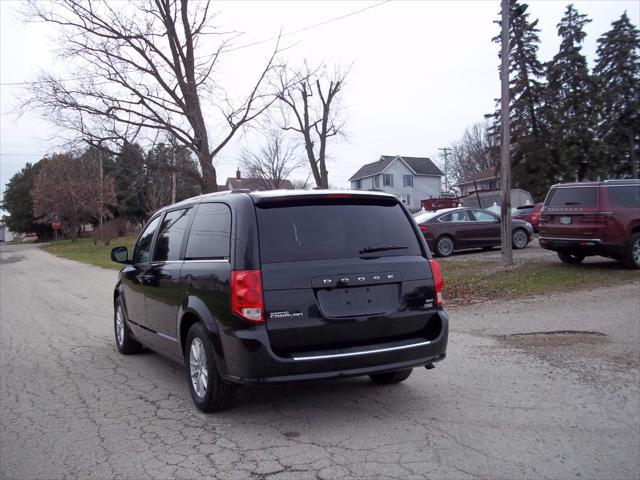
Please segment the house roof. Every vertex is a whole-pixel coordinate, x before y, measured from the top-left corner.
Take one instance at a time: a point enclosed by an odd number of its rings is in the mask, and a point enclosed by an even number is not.
[[[443,172],[427,157],[410,157],[394,155],[395,156],[382,155],[378,161],[363,165],[349,180],[350,181],[368,177],[382,173],[394,160],[399,159],[403,161],[409,168],[413,170],[416,175],[444,176]]]
[[[271,190],[270,185],[262,179],[256,178],[244,178],[228,177],[224,188],[239,189],[248,189],[252,191],[256,191]],[[295,188],[289,180],[282,180],[279,189],[291,190]]]
[[[458,185],[464,185],[473,183],[474,181],[493,180],[498,178],[497,170],[498,166],[493,166],[471,175],[466,176],[462,181],[458,182],[457,186]]]

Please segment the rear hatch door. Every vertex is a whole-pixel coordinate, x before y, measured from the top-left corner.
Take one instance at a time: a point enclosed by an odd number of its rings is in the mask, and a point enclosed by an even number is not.
[[[328,196],[293,202],[262,202],[256,205],[259,233],[266,325],[272,349],[280,354],[341,348],[423,337],[430,314],[435,312],[433,280],[427,257],[416,226],[394,197],[347,197],[333,198]]]
[[[599,187],[594,185],[581,185],[577,186],[561,186],[552,188],[548,195],[541,213],[540,234],[544,237],[552,237],[572,239],[598,238],[601,230],[609,221],[612,212],[601,212],[598,207],[599,203]]]

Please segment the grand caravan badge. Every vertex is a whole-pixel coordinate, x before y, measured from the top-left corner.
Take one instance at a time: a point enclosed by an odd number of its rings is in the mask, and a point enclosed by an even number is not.
[[[296,312],[292,313],[288,311],[278,311],[276,312],[271,312],[269,316],[269,318],[275,319],[278,318],[289,318],[302,317],[305,315],[301,312]]]

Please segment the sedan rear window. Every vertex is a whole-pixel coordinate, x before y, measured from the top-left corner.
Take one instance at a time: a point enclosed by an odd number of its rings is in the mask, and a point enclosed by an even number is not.
[[[574,187],[570,188],[564,187],[562,188],[552,189],[545,203],[545,206],[552,207],[569,207],[573,206],[586,207],[595,207],[597,200],[597,187]]]
[[[258,207],[257,212],[261,257],[262,263],[269,263],[355,257],[363,255],[385,256],[400,255],[421,256],[422,252],[417,237],[410,220],[398,204],[376,204],[348,203],[336,204],[316,202],[302,205]]]

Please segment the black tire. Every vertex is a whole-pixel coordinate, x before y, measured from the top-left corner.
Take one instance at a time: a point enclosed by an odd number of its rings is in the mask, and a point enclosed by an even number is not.
[[[623,265],[627,268],[636,269],[640,269],[640,233],[634,233],[629,240],[625,254],[625,255],[621,261]]]
[[[521,249],[525,248],[528,244],[530,239],[527,231],[521,228],[516,228],[512,233],[512,245],[514,249]]]
[[[448,235],[442,235],[436,240],[435,247],[435,251],[438,256],[445,257],[452,255],[455,249],[455,245],[454,241],[452,237]]]
[[[581,263],[585,259],[585,255],[567,252],[559,251],[558,250],[557,254],[561,261],[568,264],[576,265]]]
[[[203,412],[216,412],[228,409],[234,399],[237,385],[224,381],[219,375],[216,366],[214,350],[205,327],[200,323],[195,323],[189,330],[186,341],[184,354],[187,380],[192,399],[196,407]],[[193,347],[195,351],[202,352],[204,359],[201,355],[199,365],[205,366],[206,370],[202,368],[198,372],[197,362],[191,362],[191,353]],[[197,392],[194,383],[200,385],[201,393]],[[199,378],[203,378],[206,383],[198,384]],[[192,374],[192,363],[196,372]]]
[[[370,378],[374,383],[387,385],[400,383],[407,379],[412,374],[412,369],[410,368],[408,369],[391,372],[376,374],[369,375]]]
[[[116,346],[120,353],[126,355],[139,353],[142,349],[142,345],[138,341],[134,339],[128,326],[126,314],[121,298],[118,296],[114,304],[114,331]],[[120,315],[120,324],[119,321],[118,315]]]

